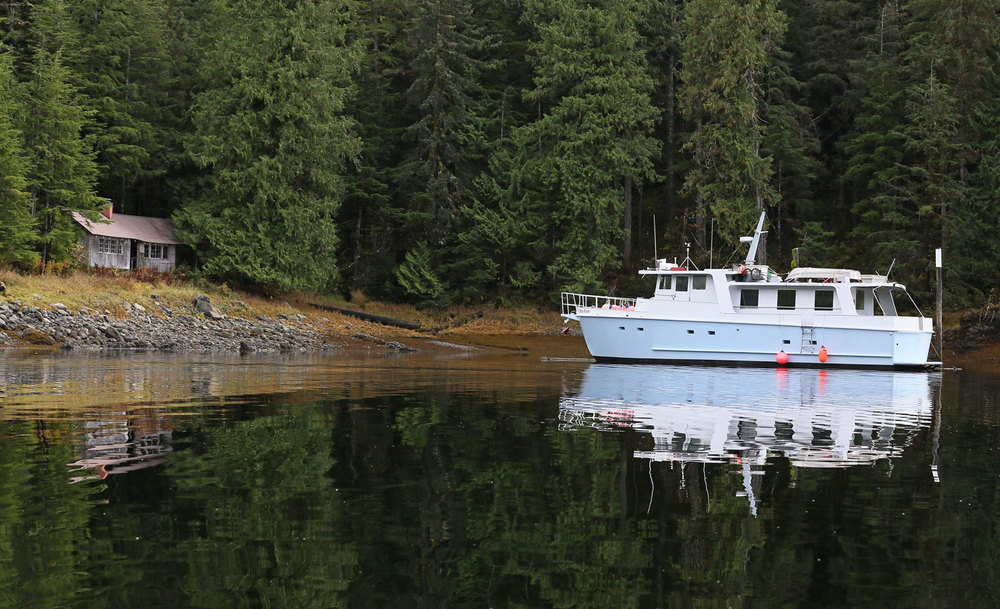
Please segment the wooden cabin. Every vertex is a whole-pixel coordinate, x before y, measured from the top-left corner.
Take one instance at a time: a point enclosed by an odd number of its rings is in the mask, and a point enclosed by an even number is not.
[[[78,212],[72,212],[73,219],[82,227],[86,234],[84,240],[87,247],[89,265],[122,269],[153,268],[163,273],[172,270],[176,263],[178,246],[184,243],[174,235],[174,224],[169,219],[121,214],[113,214],[110,206],[102,212],[103,217],[96,221],[89,220]]]

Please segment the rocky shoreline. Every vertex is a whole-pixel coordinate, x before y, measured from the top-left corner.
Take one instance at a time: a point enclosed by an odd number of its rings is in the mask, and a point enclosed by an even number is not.
[[[99,311],[84,307],[74,313],[58,302],[44,308],[11,300],[0,302],[0,346],[37,345],[59,346],[65,350],[115,350],[181,352],[279,352],[327,350],[338,346],[304,315],[278,315],[276,320],[262,315],[252,318],[223,315],[211,305],[207,297],[199,296],[195,301],[190,312],[171,310],[154,296],[153,301],[158,310],[155,314],[139,303],[127,303],[125,316],[115,316],[109,310]],[[381,341],[386,347],[395,348],[393,343]],[[367,339],[367,335],[355,335],[360,339]]]

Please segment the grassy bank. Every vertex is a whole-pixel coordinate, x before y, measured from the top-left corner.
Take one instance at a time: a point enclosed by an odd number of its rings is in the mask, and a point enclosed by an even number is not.
[[[485,305],[480,307],[458,306],[435,310],[419,309],[414,306],[373,301],[356,292],[350,302],[324,295],[294,293],[264,297],[205,282],[182,279],[169,274],[116,272],[105,270],[84,270],[65,275],[38,275],[2,270],[0,278],[6,285],[6,299],[45,309],[61,303],[73,312],[85,307],[99,311],[107,311],[111,317],[123,318],[135,304],[141,305],[149,314],[160,315],[155,298],[172,310],[193,313],[193,300],[200,295],[207,295],[215,307],[228,316],[252,318],[262,315],[273,318],[279,315],[303,315],[321,331],[331,337],[348,337],[360,332],[385,338],[397,338],[432,334],[441,336],[555,334],[562,326],[556,307],[547,310],[530,307],[495,308]],[[420,330],[415,331],[367,322],[348,316],[315,308],[311,302],[420,324]]]

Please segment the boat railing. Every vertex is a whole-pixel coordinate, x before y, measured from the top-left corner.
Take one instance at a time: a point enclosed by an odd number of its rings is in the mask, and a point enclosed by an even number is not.
[[[608,296],[563,292],[561,295],[562,311],[562,315],[571,315],[576,314],[578,308],[594,308],[617,309],[622,310],[634,308],[636,303],[636,298],[627,298]]]

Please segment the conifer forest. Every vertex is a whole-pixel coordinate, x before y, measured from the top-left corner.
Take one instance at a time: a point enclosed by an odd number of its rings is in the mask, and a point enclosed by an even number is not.
[[[658,258],[689,255],[699,267],[724,264],[763,210],[768,213],[767,264],[787,272],[796,247],[800,264],[888,271],[930,305],[935,283],[934,249],[944,249],[947,301],[958,307],[995,299],[1000,275],[1000,0],[37,0],[0,3],[0,264],[31,271],[73,262],[78,242],[70,209],[95,217],[110,199],[116,213],[171,217],[190,249],[187,267],[217,280],[269,290],[356,291],[381,299],[443,304],[525,299],[549,303],[560,290],[644,294],[634,272]]]

